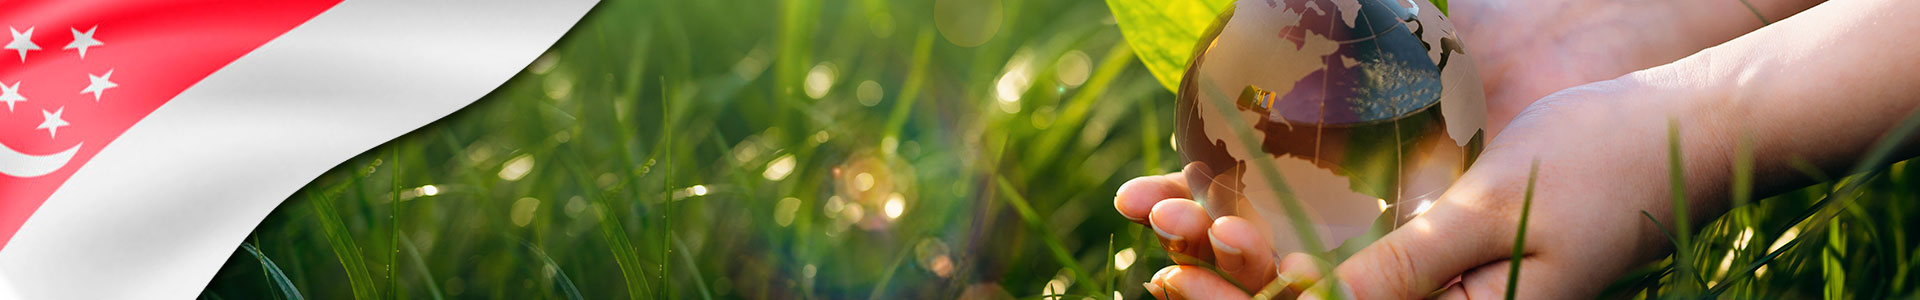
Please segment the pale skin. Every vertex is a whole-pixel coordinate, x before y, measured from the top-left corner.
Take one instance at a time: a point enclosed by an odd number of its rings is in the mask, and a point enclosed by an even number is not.
[[[1742,137],[1752,139],[1756,195],[1777,194],[1810,182],[1788,165],[1802,159],[1830,174],[1844,174],[1882,135],[1920,107],[1920,46],[1920,2],[1899,0],[1854,0],[1825,3],[1809,0],[1750,0],[1774,25],[1765,26],[1737,1],[1547,1],[1453,0],[1451,13],[1488,86],[1491,141],[1483,154],[1433,208],[1331,269],[1341,286],[1318,285],[1326,267],[1305,254],[1274,255],[1261,230],[1240,217],[1209,218],[1191,197],[1180,173],[1137,178],[1120,187],[1114,206],[1126,218],[1153,227],[1167,250],[1210,263],[1248,288],[1242,289],[1183,257],[1145,283],[1148,291],[1161,299],[1241,299],[1275,279],[1296,290],[1344,292],[1356,299],[1400,299],[1436,296],[1443,299],[1496,299],[1504,297],[1524,189],[1532,162],[1539,161],[1535,200],[1524,244],[1519,299],[1590,298],[1631,268],[1664,256],[1672,250],[1657,226],[1640,215],[1643,210],[1669,225],[1673,224],[1667,132],[1670,120],[1677,120],[1690,218],[1696,226],[1727,211],[1735,149]],[[1905,159],[1920,153],[1920,144],[1909,139],[1892,158]]]

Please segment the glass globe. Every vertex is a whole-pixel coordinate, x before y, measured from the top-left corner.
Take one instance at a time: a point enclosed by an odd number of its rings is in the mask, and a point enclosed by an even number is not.
[[[1304,208],[1304,212],[1326,248],[1371,232],[1376,236],[1425,211],[1477,156],[1483,146],[1486,108],[1480,79],[1449,22],[1428,0],[1241,0],[1231,6],[1202,38],[1178,90],[1177,148],[1189,165],[1187,176],[1195,195],[1213,216],[1239,215],[1267,225],[1277,251],[1328,251],[1303,248],[1271,181],[1260,168],[1271,164]],[[1253,148],[1241,136],[1252,137]]]

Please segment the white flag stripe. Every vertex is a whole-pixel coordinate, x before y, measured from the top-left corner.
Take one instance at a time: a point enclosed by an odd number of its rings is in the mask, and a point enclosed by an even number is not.
[[[246,55],[189,88],[125,132],[84,165],[32,215],[0,253],[0,273],[24,299],[182,299],[196,297],[248,233],[284,199],[324,171],[353,156],[457,110],[495,88],[548,48],[595,3],[591,1],[436,1],[350,0],[342,3]]]

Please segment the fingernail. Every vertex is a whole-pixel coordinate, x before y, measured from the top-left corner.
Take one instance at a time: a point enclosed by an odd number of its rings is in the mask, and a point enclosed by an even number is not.
[[[1210,239],[1213,246],[1217,249],[1229,254],[1240,255],[1244,253],[1240,250],[1224,243],[1217,237]],[[1213,234],[1210,229],[1208,234],[1212,235]]]
[[[1121,211],[1120,215],[1127,219],[1131,221],[1138,222],[1144,222],[1147,220],[1144,218],[1139,218],[1129,215],[1125,213],[1125,208],[1119,207],[1124,205],[1124,203],[1119,195],[1114,196],[1114,203],[1117,203],[1117,208]]]
[[[1184,252],[1186,249],[1186,241],[1183,237],[1169,233],[1163,230],[1162,226],[1154,225],[1156,226],[1151,226],[1159,237],[1161,238],[1163,246],[1165,246],[1169,252]]]
[[[1216,262],[1215,265],[1223,271],[1231,273],[1240,271],[1244,269],[1245,260],[1242,251],[1224,243],[1216,236],[1210,239],[1210,243],[1218,253],[1215,258]]]
[[[1175,267],[1164,270],[1165,276],[1159,281],[1166,293],[1168,299],[1182,299],[1186,298],[1184,293],[1178,288],[1178,285],[1172,285],[1168,284],[1171,278],[1177,275],[1180,271],[1179,267]]]
[[[1143,283],[1143,285],[1148,291],[1152,295],[1159,299],[1166,300],[1172,299],[1171,296],[1167,294],[1167,290],[1164,285],[1161,284],[1166,280],[1166,278],[1175,267],[1169,266],[1158,271],[1153,275],[1152,275],[1147,283]]]

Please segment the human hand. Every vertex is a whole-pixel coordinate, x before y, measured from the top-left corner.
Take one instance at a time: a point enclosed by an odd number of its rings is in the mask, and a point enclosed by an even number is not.
[[[1635,70],[1662,65],[1762,26],[1748,11],[1734,9],[1723,3],[1703,4],[1692,2],[1601,2],[1562,0],[1454,0],[1451,8],[1453,22],[1475,63],[1488,95],[1489,137],[1497,137],[1526,108],[1548,93],[1590,82],[1614,78]],[[1148,286],[1157,296],[1206,295],[1210,298],[1231,298],[1259,288],[1278,276],[1288,279],[1281,285],[1298,288],[1319,278],[1313,257],[1297,253],[1273,263],[1272,247],[1265,239],[1264,228],[1241,217],[1210,218],[1190,194],[1182,173],[1137,178],[1122,187],[1116,198],[1116,208],[1131,220],[1155,228],[1168,252],[1177,253],[1175,262],[1186,266],[1171,266],[1157,274]],[[1820,0],[1752,0],[1759,12],[1776,20],[1817,4]],[[1201,267],[1191,266],[1211,262],[1244,287],[1244,291]],[[1503,171],[1482,171],[1488,176],[1511,179],[1513,174],[1524,176],[1525,167],[1508,167]],[[1217,245],[1241,252],[1236,255],[1224,255]]]
[[[1634,71],[1666,64],[1759,28],[1764,24],[1741,4],[1733,1],[1595,1],[1562,0],[1454,0],[1450,2],[1450,18],[1476,66],[1487,94],[1489,138],[1497,136],[1520,111],[1548,94],[1578,85],[1615,78]],[[1825,0],[1747,0],[1759,14],[1776,21],[1804,10]]]
[[[1720,136],[1727,121],[1691,99],[1712,99],[1717,92],[1672,84],[1688,79],[1635,73],[1622,78],[1569,89],[1540,100],[1518,115],[1506,134],[1492,141],[1479,159],[1430,210],[1358,252],[1334,270],[1347,294],[1356,299],[1400,299],[1425,297],[1445,286],[1441,299],[1486,299],[1503,297],[1509,283],[1509,269],[1533,164],[1538,163],[1533,205],[1522,250],[1520,277],[1526,282],[1517,286],[1515,295],[1528,299],[1590,298],[1631,268],[1665,255],[1672,248],[1662,232],[1691,232],[1691,228],[1660,228],[1643,217],[1642,212],[1660,219],[1660,224],[1674,225],[1668,135],[1669,118],[1677,118],[1680,132],[1710,135],[1685,139],[1679,149],[1687,186],[1717,186],[1730,172],[1724,156],[1732,151],[1728,137]],[[1690,219],[1707,219],[1727,210],[1722,189],[1709,187],[1686,190]]]
[[[1750,137],[1757,157],[1801,157],[1830,172],[1851,165],[1878,133],[1914,109],[1905,65],[1857,57],[1913,57],[1909,48],[1885,47],[1911,41],[1873,38],[1889,31],[1914,31],[1907,21],[1858,31],[1867,20],[1902,19],[1895,17],[1862,18],[1862,14],[1901,14],[1913,11],[1888,7],[1911,4],[1894,0],[1826,4],[1813,16],[1791,19],[1682,61],[1611,80],[1567,89],[1514,113],[1511,126],[1496,118],[1491,126],[1513,129],[1494,138],[1481,158],[1431,211],[1351,257],[1336,270],[1349,294],[1362,299],[1422,297],[1447,284],[1443,298],[1497,297],[1507,284],[1506,270],[1528,176],[1522,171],[1539,161],[1536,207],[1524,242],[1519,297],[1588,297],[1629,266],[1659,257],[1671,248],[1657,230],[1688,232],[1693,228],[1665,229],[1639,218],[1640,211],[1674,225],[1669,196],[1665,118],[1673,118],[1688,138],[1680,147],[1690,219],[1705,219],[1725,210],[1724,195],[1734,132],[1765,133]],[[1130,218],[1140,220],[1139,203],[1150,203],[1154,188],[1181,184],[1179,180],[1143,178],[1124,186],[1115,205]],[[1153,284],[1175,287],[1152,289],[1159,296],[1180,297],[1204,290],[1205,273],[1162,271]],[[1761,171],[1753,180],[1766,186],[1790,187],[1805,179]],[[1755,160],[1754,170],[1787,170],[1782,160]],[[1808,36],[1827,37],[1824,43],[1783,43]],[[1227,230],[1209,230],[1211,239],[1232,240]],[[1918,146],[1910,144],[1896,157],[1911,157]],[[1755,1],[1763,7],[1780,7],[1780,2]],[[1842,84],[1854,88],[1835,91],[1829,87]],[[1814,102],[1802,100],[1820,97],[1832,99]],[[1490,92],[1499,80],[1488,79]]]
[[[1295,293],[1310,286],[1321,277],[1321,270],[1327,267],[1310,255],[1299,253],[1290,254],[1278,259],[1261,226],[1239,216],[1210,217],[1201,205],[1193,200],[1183,171],[1169,174],[1135,178],[1122,185],[1115,199],[1115,207],[1127,219],[1153,228],[1162,246],[1177,264],[1160,270],[1145,286],[1150,293],[1161,299],[1244,299],[1274,280],[1279,280],[1288,291]],[[1231,278],[1231,282],[1200,265],[1211,264]]]
[[[1682,98],[1713,98],[1715,91],[1692,90],[1665,83],[1681,79],[1632,75],[1574,88],[1543,99],[1517,116],[1508,133],[1492,141],[1476,163],[1429,210],[1350,257],[1334,270],[1346,293],[1360,299],[1422,298],[1446,286],[1443,300],[1501,296],[1506,292],[1508,270],[1532,162],[1540,161],[1532,215],[1523,248],[1521,277],[1529,281],[1516,294],[1531,298],[1588,298],[1636,264],[1658,258],[1670,249],[1658,227],[1641,217],[1643,211],[1673,225],[1668,177],[1667,120],[1675,116],[1709,116],[1681,120],[1682,131],[1716,133],[1728,122]],[[1182,173],[1136,178],[1121,187],[1115,206],[1127,218],[1153,227],[1169,253],[1176,253],[1176,265],[1158,272],[1147,286],[1159,298],[1243,299],[1277,276],[1293,293],[1321,279],[1315,257],[1292,253],[1276,264],[1262,228],[1234,215],[1210,220],[1199,204],[1192,201]],[[1680,153],[1706,157],[1684,159],[1688,178],[1711,182],[1729,167],[1717,156],[1729,151],[1722,139],[1693,139]],[[1692,219],[1701,219],[1725,210],[1724,203],[1697,199],[1720,199],[1716,189],[1698,189],[1689,195]],[[1246,288],[1240,289],[1196,264],[1212,263]]]

